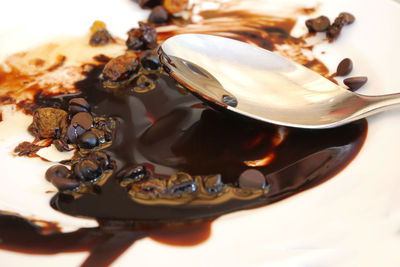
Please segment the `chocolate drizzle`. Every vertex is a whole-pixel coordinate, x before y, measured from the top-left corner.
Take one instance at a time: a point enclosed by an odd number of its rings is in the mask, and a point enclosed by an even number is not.
[[[152,90],[134,90],[128,86],[122,90],[112,90],[104,87],[100,77],[105,61],[87,67],[84,79],[76,83],[74,94],[51,96],[42,92],[43,88],[32,87],[35,97],[34,103],[22,102],[20,106],[30,111],[38,107],[55,107],[67,110],[69,100],[78,97],[85,98],[96,116],[112,117],[117,123],[112,145],[102,150],[116,163],[116,167],[104,183],[93,192],[76,196],[59,192],[51,200],[52,207],[65,214],[95,218],[100,223],[99,227],[81,229],[71,233],[62,233],[53,227],[50,233],[43,234],[47,228],[38,226],[29,221],[14,215],[0,215],[0,247],[8,250],[36,254],[52,254],[62,252],[91,251],[83,266],[105,266],[111,263],[135,241],[146,236],[158,241],[175,245],[195,245],[206,239],[210,233],[210,222],[217,217],[230,212],[267,205],[322,183],[343,169],[356,155],[364,142],[367,131],[367,121],[363,120],[338,128],[326,130],[305,130],[272,125],[206,106],[175,83],[175,81],[163,72],[152,76]],[[266,18],[261,22],[250,26],[242,21],[237,26],[226,23],[214,24],[213,19],[225,16],[228,20],[252,17],[242,12],[221,13],[208,11],[202,14],[208,23],[199,28],[191,25],[173,30],[159,28],[160,40],[180,32],[207,32],[247,41],[290,56],[290,52],[281,50],[278,45],[285,44],[293,47],[295,52],[306,49],[304,40],[292,37],[289,33],[295,21],[290,19],[276,21]],[[166,184],[171,183],[171,188],[162,188],[150,197],[148,193],[137,194],[135,184],[121,183],[121,172],[138,166],[144,167],[137,173],[148,175],[147,182],[162,181]],[[326,75],[327,68],[315,58],[309,59],[301,53],[295,53],[297,61]],[[0,73],[0,82],[20,84],[14,69],[11,74]],[[171,178],[184,180],[185,188],[175,188]]]
[[[210,224],[205,222],[203,223],[194,223],[183,225],[170,225],[169,228],[164,225],[140,224],[108,220],[109,221],[99,221],[100,226],[93,228],[85,228],[69,233],[62,233],[57,231],[57,227],[54,224],[48,223],[41,227],[26,219],[12,215],[0,214],[0,235],[1,239],[0,248],[11,251],[32,254],[51,255],[56,253],[90,251],[89,257],[83,262],[81,266],[108,266],[120,255],[136,241],[146,236],[163,243],[184,246],[198,244],[208,237],[210,232]]]
[[[247,200],[233,198],[225,202],[200,205],[160,205],[156,203],[144,204],[133,201],[125,188],[121,186],[115,174],[108,179],[97,194],[87,194],[75,199],[71,196],[59,193],[52,200],[52,207],[70,215],[96,218],[101,223],[98,228],[82,229],[72,233],[60,233],[42,234],[43,229],[19,217],[8,215],[0,216],[2,249],[38,254],[50,254],[69,251],[91,251],[90,255],[82,266],[107,266],[136,240],[148,235],[157,241],[178,245],[193,245],[207,238],[209,234],[209,221],[222,214],[245,208],[252,208],[268,204],[302,191],[325,181],[343,168],[358,152],[366,136],[367,122],[363,120],[336,129],[324,130],[304,130],[275,126],[232,114],[213,110],[203,105],[193,96],[180,93],[180,89],[169,76],[162,75],[156,82],[156,89],[144,94],[132,92],[123,95],[107,92],[98,78],[102,66],[93,68],[86,78],[75,85],[82,92],[78,95],[87,99],[95,114],[108,114],[117,119],[119,123],[113,145],[104,150],[117,162],[117,173],[128,165],[143,164],[153,169],[154,176],[167,177],[178,171],[204,176],[220,173],[223,183],[233,188],[239,188],[238,177],[245,170],[256,169],[265,174],[268,192]],[[48,100],[45,104],[64,106],[72,96],[67,95]],[[273,155],[271,162],[257,160],[267,155]],[[277,140],[277,132],[285,133],[283,140]]]
[[[79,96],[84,98],[91,104],[94,114],[109,114],[119,122],[112,146],[104,150],[116,162],[117,168],[114,173],[119,173],[127,167],[143,165],[152,171],[149,181],[168,181],[169,177],[178,172],[183,172],[193,177],[199,177],[196,183],[197,191],[188,196],[164,192],[148,198],[149,194],[137,195],[135,190],[120,185],[118,175],[113,174],[102,187],[100,193],[84,195],[76,199],[59,193],[52,201],[53,207],[68,214],[98,218],[109,218],[130,219],[144,221],[163,221],[188,220],[213,217],[236,210],[270,203],[320,183],[330,177],[344,166],[357,152],[364,140],[366,129],[366,122],[362,121],[331,130],[308,130],[289,128],[268,124],[226,112],[213,110],[201,104],[198,99],[190,95],[182,95],[172,79],[163,74],[157,79],[155,89],[144,94],[128,91],[124,94],[114,94],[107,91],[98,78],[102,67],[96,67],[88,74],[86,79],[76,83],[77,88],[82,92]],[[239,176],[247,170],[255,168],[265,175],[267,186],[265,190],[260,189],[248,190],[241,188],[238,183]],[[203,194],[200,187],[206,176],[221,175],[223,184],[228,187],[217,194]],[[61,101],[69,101],[67,97]]]

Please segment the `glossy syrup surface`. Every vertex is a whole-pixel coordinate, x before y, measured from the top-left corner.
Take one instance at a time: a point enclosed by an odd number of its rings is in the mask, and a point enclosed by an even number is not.
[[[7,250],[35,254],[51,254],[63,252],[90,251],[89,256],[81,266],[107,266],[137,240],[147,236],[159,242],[174,245],[195,245],[207,239],[210,233],[212,219],[236,210],[260,207],[290,196],[317,185],[331,178],[351,162],[361,148],[367,133],[367,123],[365,119],[339,128],[323,130],[308,130],[283,127],[264,123],[223,111],[210,108],[178,86],[163,72],[154,77],[155,89],[145,92],[139,92],[130,89],[111,91],[104,88],[99,76],[103,66],[98,64],[85,74],[85,78],[74,85],[76,94],[51,96],[45,93],[46,89],[35,84],[19,91],[0,93],[2,103],[14,103],[20,93],[33,93],[35,101],[25,101],[18,104],[28,113],[38,107],[55,107],[67,109],[68,100],[74,97],[85,97],[94,115],[112,117],[117,121],[116,132],[111,146],[104,150],[116,164],[116,168],[105,184],[92,193],[75,198],[67,194],[57,193],[50,204],[57,210],[70,215],[96,218],[100,227],[82,229],[69,233],[63,233],[53,224],[39,226],[26,219],[5,213],[0,215],[0,247]],[[207,11],[202,14],[204,19],[202,28],[190,23],[172,30],[167,27],[158,29],[160,42],[171,35],[187,32],[198,32],[216,34],[254,43],[269,50],[274,50],[326,76],[329,70],[316,58],[310,59],[301,52],[306,46],[303,39],[291,37],[290,32],[295,23],[294,19],[277,18],[237,11]],[[119,175],[125,168],[143,164],[152,173],[151,177],[167,181],[178,172],[187,173],[201,184],[208,177],[219,176],[227,190],[218,195],[210,193],[187,198],[173,195],[144,199],[131,194],[128,187],[121,186]],[[34,79],[13,69],[12,73],[0,71],[0,82],[2,88],[21,87]],[[238,180],[250,170],[254,170],[265,179],[263,187],[247,189]],[[280,48],[290,46],[289,52]]]
[[[75,199],[67,195],[59,194],[52,201],[53,207],[67,214],[110,219],[130,219],[144,221],[169,221],[211,218],[231,211],[268,204],[323,182],[342,169],[358,152],[364,140],[367,126],[364,120],[338,128],[326,130],[309,130],[283,127],[265,123],[224,111],[212,109],[203,104],[196,98],[183,92],[172,79],[163,74],[157,79],[155,89],[145,93],[137,93],[128,89],[123,92],[107,92],[98,78],[101,72],[101,67],[96,67],[88,74],[86,79],[76,83],[77,87],[82,93],[78,95],[88,100],[95,114],[112,116],[119,122],[112,146],[104,149],[116,163],[117,168],[97,194],[87,194]],[[246,198],[235,197],[235,192],[230,196],[221,196],[200,202],[192,199],[183,204],[166,203],[157,198],[144,203],[133,199],[125,187],[121,186],[117,177],[121,169],[142,164],[152,171],[152,177],[159,177],[166,180],[175,173],[183,172],[195,177],[202,177],[220,175],[224,184],[235,190],[244,190],[237,180],[246,170],[253,169],[263,174],[266,181],[266,190],[262,193],[258,190],[250,190]]]

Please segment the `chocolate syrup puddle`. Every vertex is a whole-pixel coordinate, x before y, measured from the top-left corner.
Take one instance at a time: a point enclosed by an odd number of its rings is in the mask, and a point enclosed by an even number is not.
[[[84,96],[91,105],[93,113],[111,115],[119,121],[113,145],[105,150],[117,163],[117,169],[98,194],[88,194],[76,199],[71,196],[58,193],[52,200],[53,207],[66,214],[96,218],[100,223],[100,227],[83,229],[70,233],[60,233],[53,227],[50,233],[44,235],[46,228],[40,227],[22,218],[10,215],[0,215],[1,248],[9,250],[35,254],[51,254],[63,252],[90,251],[90,255],[82,266],[107,266],[138,239],[148,236],[157,241],[174,245],[195,245],[207,239],[210,233],[210,220],[220,215],[237,210],[266,205],[324,182],[346,166],[361,148],[367,132],[367,122],[363,120],[338,128],[326,130],[306,130],[277,126],[209,108],[192,95],[184,94],[171,78],[163,74],[156,82],[156,89],[146,93],[137,93],[129,91],[122,93],[107,92],[98,78],[103,66],[96,66],[88,73],[86,78],[76,84],[81,94],[46,97],[39,94],[36,98],[36,105],[45,106],[65,107],[71,97]],[[121,187],[115,176],[124,166],[144,164],[154,169],[155,176],[168,177],[179,170],[195,175],[205,175],[220,174],[224,183],[234,188],[238,187],[237,177],[246,169],[257,169],[265,175],[269,190],[267,194],[248,200],[232,199],[226,202],[198,205],[157,205],[143,205],[132,200],[124,187]],[[263,161],[266,156],[273,155],[269,161]]]
[[[5,214],[0,213],[0,238],[1,236],[0,248],[10,251],[31,254],[50,255],[60,253],[90,251],[89,257],[83,262],[81,266],[108,266],[136,241],[144,237],[148,236],[159,242],[171,245],[188,246],[196,245],[207,239],[210,234],[210,223],[206,222],[200,222],[181,224],[137,224],[133,222],[128,222],[108,220],[99,220],[100,226],[92,228],[83,228],[71,233],[59,233],[52,223],[41,222],[45,226],[39,226],[28,220],[18,216]]]
[[[117,168],[98,194],[88,194],[75,199],[70,195],[58,194],[52,199],[52,207],[70,215],[109,219],[124,219],[144,221],[175,221],[211,218],[233,211],[271,203],[325,181],[345,166],[358,152],[364,140],[366,131],[366,121],[364,120],[335,129],[325,130],[307,130],[283,127],[265,123],[226,112],[218,111],[203,106],[199,108],[200,100],[190,95],[182,94],[172,79],[163,74],[157,79],[155,89],[144,94],[132,92],[125,94],[108,93],[98,78],[101,71],[101,66],[93,69],[85,79],[75,84],[82,93],[74,96],[84,97],[91,105],[93,114],[109,114],[119,121],[113,145],[105,150],[116,163]],[[221,175],[223,183],[231,187],[232,193],[199,204],[194,200],[185,204],[170,205],[156,200],[145,205],[137,199],[132,199],[125,188],[121,186],[116,175],[124,168],[143,164],[153,171],[153,177],[167,178],[177,172],[185,172],[193,177],[200,176]],[[247,199],[236,198],[234,189],[239,191],[238,178],[246,169],[256,169],[265,175],[269,192]],[[71,96],[57,97],[63,107]],[[262,160],[267,156],[274,158],[267,163]],[[274,144],[280,133],[282,135],[278,145]]]
[[[22,103],[21,107],[29,111],[37,107],[54,107],[67,109],[68,100],[74,97],[86,97],[94,114],[114,117],[119,122],[112,145],[104,150],[116,163],[117,168],[107,182],[94,193],[75,198],[70,195],[57,193],[51,201],[52,207],[66,214],[94,218],[99,221],[99,227],[81,229],[71,233],[60,233],[53,227],[40,227],[27,220],[17,216],[0,214],[0,248],[8,250],[36,254],[51,254],[63,252],[87,251],[91,253],[82,266],[107,266],[137,240],[147,236],[157,241],[173,245],[195,245],[207,239],[210,234],[211,221],[219,216],[233,211],[263,206],[295,194],[326,181],[346,166],[356,155],[364,142],[367,131],[367,123],[365,119],[339,128],[324,130],[303,130],[273,125],[207,107],[192,95],[187,95],[171,78],[164,74],[160,75],[153,90],[145,93],[138,93],[128,89],[117,92],[111,92],[103,87],[99,79],[102,68],[101,64],[85,74],[86,78],[76,83],[77,94],[52,97],[43,93],[42,88],[32,87],[27,91],[34,91],[35,103]],[[292,37],[290,31],[296,21],[292,19],[282,19],[276,20],[241,11],[208,11],[201,14],[204,19],[201,25],[188,24],[183,28],[159,27],[160,41],[174,34],[189,32],[199,32],[215,34],[246,41],[288,56],[326,76],[328,69],[317,59],[307,57],[302,51],[307,48],[304,40]],[[146,166],[155,176],[166,179],[177,172],[184,172],[197,177],[220,175],[223,182],[230,190],[225,197],[199,201],[195,199],[185,204],[173,204],[157,200],[141,202],[132,197],[116,176],[124,168],[138,164]],[[266,190],[249,191],[246,197],[238,198],[236,192],[242,192],[237,178],[248,169],[256,169],[265,176]],[[0,74],[0,84],[12,76]],[[283,45],[289,45],[295,53],[282,49]],[[3,103],[7,101],[14,103],[12,98],[5,94]]]
[[[246,169],[255,168],[265,174],[269,189],[268,194],[249,200],[234,200],[212,205],[144,205],[134,202],[113,175],[106,183],[99,194],[89,194],[76,199],[70,196],[59,193],[52,199],[52,206],[58,210],[71,215],[97,218],[101,226],[94,228],[86,228],[70,233],[58,233],[53,226],[51,233],[44,234],[46,227],[40,227],[20,217],[9,215],[0,215],[0,236],[2,240],[0,247],[7,250],[36,254],[51,254],[63,252],[89,251],[90,255],[81,266],[107,266],[137,240],[147,236],[157,241],[173,245],[195,245],[207,239],[210,233],[210,220],[227,212],[266,205],[324,182],[346,166],[357,153],[361,147],[366,135],[367,123],[363,120],[338,128],[326,130],[307,130],[282,127],[268,124],[233,114],[217,111],[200,104],[197,98],[183,93],[168,76],[161,75],[154,90],[144,94],[137,93],[115,94],[106,92],[98,78],[102,66],[93,68],[86,78],[75,85],[91,105],[93,113],[113,115],[120,122],[114,144],[106,150],[117,163],[116,173],[127,165],[144,163],[154,168],[157,175],[167,177],[177,171],[185,171],[195,175],[221,174],[224,183],[237,187],[237,177]],[[41,105],[63,107],[72,95],[65,95],[36,102]],[[248,167],[244,162],[253,162],[272,152],[275,157],[265,166]],[[285,133],[283,140],[276,140],[277,132]]]

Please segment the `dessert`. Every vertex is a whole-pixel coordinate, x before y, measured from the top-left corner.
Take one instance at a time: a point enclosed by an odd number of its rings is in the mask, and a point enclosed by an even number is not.
[[[136,68],[128,69],[128,75],[105,75],[104,62],[90,66],[82,79],[75,84],[78,93],[53,97],[42,95],[34,100],[35,112],[41,109],[52,109],[52,123],[41,128],[42,116],[36,115],[32,132],[39,138],[54,139],[61,151],[74,146],[84,153],[75,157],[76,162],[64,162],[63,167],[50,168],[46,176],[60,191],[52,201],[53,207],[68,214],[98,218],[101,226],[96,229],[84,229],[73,233],[48,235],[47,239],[61,245],[50,247],[34,226],[18,217],[7,216],[2,222],[17,225],[14,229],[32,230],[30,235],[37,250],[54,251],[92,250],[92,256],[88,258],[86,265],[93,264],[96,257],[95,246],[106,245],[109,232],[116,236],[122,232],[129,237],[125,240],[119,239],[115,256],[137,239],[147,236],[156,236],[158,231],[183,231],[189,226],[194,231],[204,231],[207,238],[209,221],[222,214],[238,209],[254,207],[273,202],[324,181],[347,164],[354,156],[362,144],[366,133],[366,122],[362,121],[337,130],[314,133],[263,124],[255,121],[210,109],[177,85],[159,67],[151,49],[146,57],[140,55],[134,65],[142,69],[136,73]],[[134,50],[152,48],[151,42],[143,40],[129,42]],[[281,38],[291,38],[283,29],[273,41],[249,37],[269,46]],[[96,123],[97,119],[109,124],[109,131],[105,131]],[[3,246],[12,245],[13,233],[9,233]],[[29,247],[21,245],[18,249],[28,251]],[[188,223],[183,227],[178,225],[182,220]],[[69,238],[75,242],[69,244],[63,241]],[[110,176],[102,178],[103,172],[109,172]],[[295,171],[300,165],[304,173]],[[104,56],[101,61],[113,62]],[[67,124],[65,135],[61,129]],[[90,240],[83,245],[79,240]],[[202,205],[211,205],[211,211]],[[246,36],[242,32],[235,36]],[[127,73],[124,69],[117,74]],[[107,140],[106,133],[112,136]],[[66,114],[71,118],[64,119]],[[104,180],[104,184],[96,183]],[[108,262],[113,259],[109,255]]]

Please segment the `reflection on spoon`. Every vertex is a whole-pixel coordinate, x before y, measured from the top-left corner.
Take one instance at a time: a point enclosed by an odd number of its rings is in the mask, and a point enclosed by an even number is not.
[[[396,94],[377,96],[366,96],[354,93],[337,85],[329,80],[305,67],[266,50],[238,41],[226,38],[202,34],[181,34],[166,40],[160,48],[160,57],[165,67],[173,78],[204,100],[213,102],[227,109],[250,117],[275,124],[304,128],[327,128],[336,127],[385,110],[400,103],[400,94]]]

